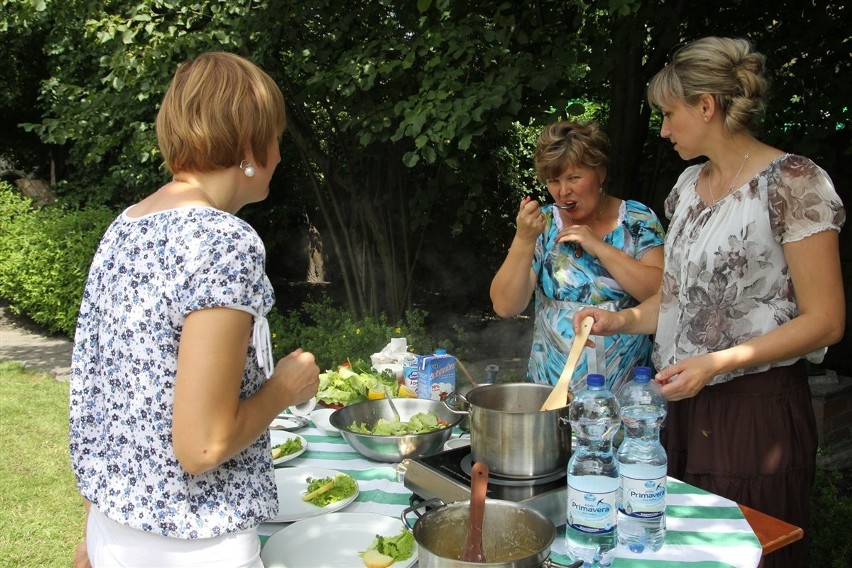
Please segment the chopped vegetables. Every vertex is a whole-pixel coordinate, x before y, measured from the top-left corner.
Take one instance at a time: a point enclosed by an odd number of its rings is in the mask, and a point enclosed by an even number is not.
[[[353,422],[348,429],[356,433],[378,435],[401,435],[427,433],[445,428],[448,424],[445,420],[439,419],[437,415],[431,411],[414,414],[407,422],[401,421],[397,416],[390,420],[380,418],[373,427],[369,427],[364,423]]]
[[[303,448],[302,439],[300,438],[292,438],[287,440],[283,443],[272,447],[271,450],[273,460],[281,458],[281,457],[295,453]]]
[[[342,473],[333,478],[330,477],[315,479],[308,478],[309,483],[306,494],[302,496],[303,501],[310,502],[318,506],[323,507],[331,503],[345,499],[354,495],[357,491],[357,482],[350,476]]]
[[[368,399],[368,394],[371,389],[383,392],[385,386],[389,387],[393,395],[397,396],[399,392],[399,385],[392,371],[388,370],[377,372],[367,363],[361,360],[357,360],[350,365],[342,365],[336,370],[329,370],[319,375],[320,384],[316,397],[320,402],[345,406]]]

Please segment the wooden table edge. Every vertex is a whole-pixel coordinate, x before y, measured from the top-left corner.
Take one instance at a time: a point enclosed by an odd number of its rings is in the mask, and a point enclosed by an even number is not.
[[[804,532],[802,528],[796,526],[756,510],[743,505],[738,505],[762,546],[762,556],[766,555],[803,538]]]

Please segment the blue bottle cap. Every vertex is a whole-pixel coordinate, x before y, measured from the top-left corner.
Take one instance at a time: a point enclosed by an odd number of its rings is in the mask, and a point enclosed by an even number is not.
[[[437,355],[443,355],[447,354],[447,353],[446,349],[442,348],[437,348],[434,354]]]
[[[605,386],[605,377],[600,374],[589,374],[587,377],[587,386],[597,388]]]
[[[644,366],[638,366],[634,368],[634,381],[639,382],[649,382],[653,373],[651,368]]]

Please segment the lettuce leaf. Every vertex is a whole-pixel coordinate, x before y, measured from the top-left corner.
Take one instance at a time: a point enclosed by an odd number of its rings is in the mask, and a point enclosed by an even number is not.
[[[399,535],[392,537],[387,537],[380,535],[376,535],[376,537],[370,545],[367,550],[374,549],[385,555],[390,556],[396,561],[400,561],[408,558],[413,554],[415,541],[413,534],[407,530],[403,528]]]
[[[397,395],[399,391],[399,385],[392,372],[387,370],[380,373],[374,370],[365,362],[359,360],[348,366],[341,366],[334,370],[329,370],[319,375],[319,388],[316,396],[319,401],[328,404],[337,404],[345,406],[367,399],[368,392],[371,388],[387,386],[391,389],[392,394]]]
[[[430,432],[438,430],[447,426],[447,422],[439,419],[437,415],[431,411],[415,414],[408,421],[403,422],[397,416],[390,420],[381,418],[371,427],[362,422],[362,423],[353,422],[349,427],[350,431],[357,433],[377,435],[398,435],[417,434]]]
[[[323,507],[331,503],[345,499],[355,494],[357,490],[357,482],[350,476],[342,473],[333,478],[334,485],[331,489],[308,501],[315,505]],[[332,478],[310,478],[306,494],[310,493],[330,482]]]

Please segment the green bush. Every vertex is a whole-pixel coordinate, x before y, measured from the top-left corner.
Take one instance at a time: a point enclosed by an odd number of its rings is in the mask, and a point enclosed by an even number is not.
[[[411,310],[407,312],[402,322],[390,323],[384,313],[378,318],[366,317],[360,320],[354,320],[351,314],[343,308],[335,307],[328,297],[318,302],[308,302],[303,305],[301,312],[294,311],[284,316],[274,309],[269,317],[274,353],[276,360],[297,348],[301,348],[314,354],[321,370],[329,370],[349,360],[354,361],[360,359],[369,361],[371,355],[387,345],[392,337],[406,337],[411,351],[422,354],[431,352],[437,347],[444,347],[452,354],[452,347],[445,342],[436,343],[427,336],[424,330],[425,311]]]
[[[845,568],[852,565],[852,544],[843,528],[849,526],[848,516],[852,508],[852,497],[849,493],[849,484],[844,489],[842,473],[836,470],[818,469],[811,495],[811,514],[813,529],[809,536],[810,566],[818,566],[828,568]]]
[[[33,208],[31,200],[22,196],[9,184],[1,183],[0,188],[0,296],[8,301],[12,312],[26,315],[52,332],[60,332],[73,338],[82,293],[90,263],[102,235],[115,216],[114,211],[101,207],[91,207],[85,210],[68,210],[59,205],[52,205],[41,208]]]

